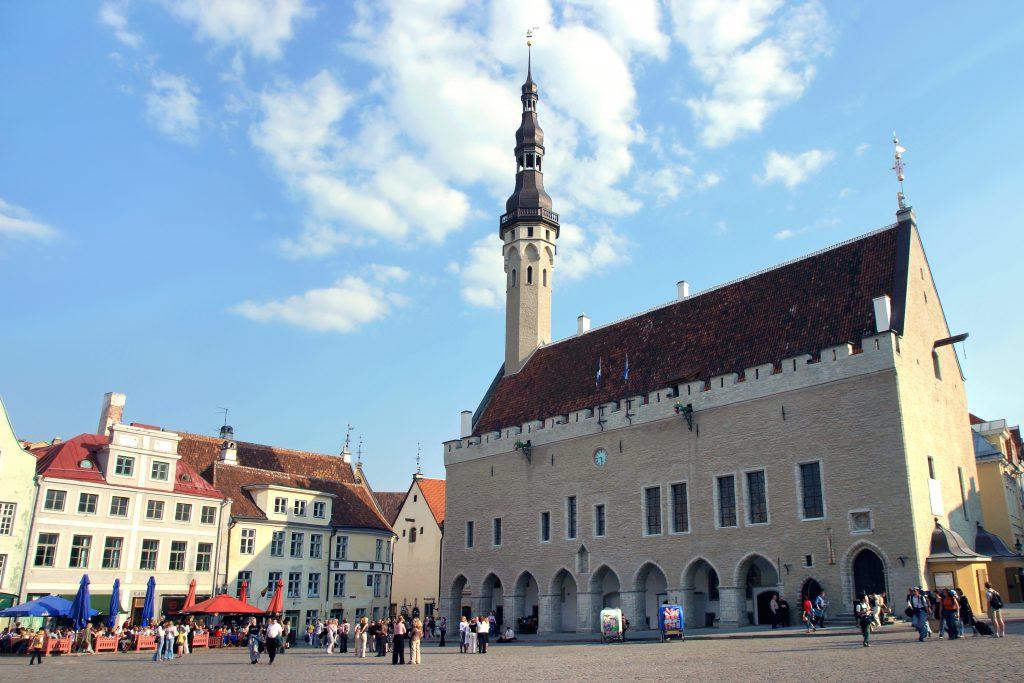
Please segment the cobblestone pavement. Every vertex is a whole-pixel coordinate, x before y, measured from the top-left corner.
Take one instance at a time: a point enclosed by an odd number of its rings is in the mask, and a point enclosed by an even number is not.
[[[973,637],[951,642],[935,638],[919,644],[909,627],[890,627],[875,636],[871,649],[862,648],[858,637],[825,637],[729,639],[665,643],[493,645],[488,655],[459,655],[456,647],[437,648],[433,643],[425,645],[421,666],[392,667],[389,659],[356,659],[351,655],[331,655],[301,647],[280,657],[273,667],[249,665],[246,653],[239,649],[199,652],[175,662],[155,664],[145,655],[104,655],[48,658],[43,666],[27,667],[27,658],[0,658],[0,681],[201,681],[274,680],[278,681],[351,680],[540,681],[559,680],[672,680],[761,681],[890,681],[911,679],[929,681],[1020,681],[1024,675],[1024,624],[1013,623],[1004,639]]]

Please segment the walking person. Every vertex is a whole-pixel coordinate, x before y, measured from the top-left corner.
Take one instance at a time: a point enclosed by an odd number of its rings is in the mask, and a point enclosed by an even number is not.
[[[817,621],[817,627],[825,629],[825,621],[828,604],[825,591],[823,589],[820,594],[815,598],[814,605]]]
[[[911,622],[918,631],[919,637],[919,642],[924,642],[928,636],[929,632],[928,622],[929,602],[919,587],[914,587],[909,590],[907,601],[906,614],[911,618]]]
[[[863,647],[870,647],[870,636],[874,619],[871,606],[867,594],[862,594],[858,602],[855,606],[855,613],[862,636],[862,643]]]
[[[445,640],[447,629],[447,620],[445,616],[442,616],[438,623],[438,629],[440,636],[439,647],[445,647]]]
[[[1001,638],[1005,636],[1005,625],[1002,615],[1002,609],[1004,604],[1000,594],[993,588],[991,582],[985,582],[985,594],[987,602],[987,610],[988,616],[993,625],[994,637]]]
[[[804,621],[806,629],[805,632],[809,634],[816,630],[814,623],[812,603],[807,595],[804,595],[802,602],[802,620]]]
[[[350,625],[347,620],[348,619],[343,618],[341,623],[338,627],[339,651],[341,653],[348,653],[348,642],[350,630]]]
[[[405,664],[405,659],[404,640],[406,633],[405,619],[404,616],[399,616],[393,627],[393,640],[392,665]]]
[[[266,628],[266,648],[269,660],[268,665],[273,665],[277,654],[283,643],[283,626],[279,624],[275,618],[271,617]]]
[[[412,628],[410,632],[410,664],[417,665],[421,663],[421,640],[424,634],[424,630],[420,618],[414,618],[412,622]]]
[[[44,646],[46,635],[45,629],[40,628],[32,637],[31,641],[28,648],[30,653],[29,665],[32,665],[36,662],[41,665],[43,660]]]
[[[950,641],[959,638],[960,630],[959,620],[960,606],[956,592],[952,589],[947,589],[942,598],[942,602],[945,628]]]
[[[258,664],[260,655],[260,630],[257,625],[255,617],[250,617],[249,624],[247,630],[246,645],[247,643],[251,664]]]

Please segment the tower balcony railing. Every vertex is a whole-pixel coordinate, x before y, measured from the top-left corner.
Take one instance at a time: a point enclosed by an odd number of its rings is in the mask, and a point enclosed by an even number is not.
[[[502,227],[511,222],[522,219],[540,219],[554,224],[559,226],[559,214],[546,208],[538,207],[521,207],[501,215],[499,225]]]

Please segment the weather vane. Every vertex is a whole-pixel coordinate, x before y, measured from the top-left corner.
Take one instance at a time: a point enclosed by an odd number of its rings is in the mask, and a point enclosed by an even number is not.
[[[892,168],[896,173],[897,178],[899,185],[898,200],[899,210],[907,209],[903,184],[905,176],[904,174],[905,166],[903,159],[903,154],[908,150],[900,144],[895,131],[894,131],[892,140],[894,147],[894,165]]]
[[[539,30],[540,26],[533,26],[526,31],[526,43],[528,47],[532,47],[534,35],[534,31]]]
[[[416,462],[417,468],[416,470],[417,474],[421,474],[421,446],[420,442],[417,442],[417,453]]]
[[[349,452],[350,442],[350,435],[353,430],[352,424],[348,423],[346,429],[346,433],[343,452]]]
[[[358,443],[357,454],[357,462],[360,466],[362,463],[361,459],[362,453],[363,440],[360,434]]]

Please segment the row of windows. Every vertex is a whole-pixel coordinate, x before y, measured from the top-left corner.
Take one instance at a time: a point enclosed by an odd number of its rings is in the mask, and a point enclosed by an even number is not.
[[[534,275],[532,266],[528,266],[526,272],[526,284],[530,285],[534,284]],[[514,267],[511,272],[511,287],[517,287],[517,271]],[[542,286],[547,287],[548,283],[547,273],[546,269],[542,269]]]
[[[307,515],[307,500],[296,499],[292,501],[291,515],[303,517]],[[312,517],[318,519],[326,519],[326,503],[322,501],[314,501],[312,507]],[[288,514],[288,499],[284,497],[275,497],[274,502],[274,514]]]
[[[117,455],[115,459],[113,474],[117,476],[128,477],[133,477],[135,474],[135,468],[136,458],[128,455]],[[150,479],[154,481],[167,482],[170,477],[170,462],[159,460],[152,460],[150,466]]]
[[[63,513],[67,506],[67,491],[59,489],[48,489],[44,495],[43,510]],[[99,514],[99,494],[83,492],[79,494],[76,511],[80,514]],[[130,498],[126,496],[111,495],[108,510],[109,517],[127,517],[129,513]],[[165,512],[165,501],[150,499],[146,501],[145,517],[149,520],[163,520]],[[187,523],[192,521],[193,507],[191,503],[177,502],[174,509],[174,521]],[[201,506],[199,523],[213,525],[216,521],[216,506]],[[0,529],[2,529],[2,519],[0,519]]]
[[[34,563],[38,567],[56,567],[56,558],[60,535],[57,533],[43,532],[38,534]],[[93,537],[89,535],[76,535],[72,535],[72,540],[68,563],[69,568],[85,569],[89,568],[93,549]],[[100,568],[105,569],[121,569],[124,547],[124,537],[108,537],[104,539]],[[138,569],[143,570],[157,570],[160,550],[160,541],[156,539],[142,539]],[[188,541],[170,541],[167,571],[185,571]],[[195,572],[205,572],[210,570],[214,543],[201,542],[196,545],[196,555],[193,567]]]
[[[804,521],[824,518],[824,501],[820,461],[799,464],[797,472],[801,517]],[[744,472],[747,525],[768,524],[769,513],[765,470],[760,469]],[[727,474],[715,477],[714,495],[716,510],[716,526],[720,528],[738,527],[736,475]],[[676,482],[668,485],[668,530],[674,534],[690,532],[690,512],[688,482]],[[664,534],[662,494],[663,486],[644,487],[642,496],[643,514],[643,534],[650,536]],[[565,509],[566,539],[575,539],[578,535],[578,501],[576,496],[567,496]],[[600,538],[606,535],[606,505],[598,504],[593,507],[593,535]],[[539,537],[541,542],[551,541],[551,513],[543,510],[540,514]],[[501,546],[502,518],[493,518],[492,523],[492,545]],[[474,548],[474,521],[466,521],[466,548]]]
[[[16,503],[10,502],[0,502],[0,536],[9,536],[13,534],[13,530],[17,507]]]
[[[289,572],[283,583],[286,591],[286,598],[302,598],[302,572]],[[322,573],[318,572],[309,572],[305,580],[306,598],[319,598],[321,594]],[[379,573],[367,573],[365,579],[367,588],[373,588],[374,597],[380,597],[387,584],[387,577]],[[335,598],[346,598],[347,575],[343,573],[334,573],[331,583],[331,595]],[[272,596],[276,591],[278,581],[284,578],[282,572],[272,571],[267,574],[267,596]],[[236,596],[241,596],[243,582],[252,585],[252,571],[240,571],[236,579]]]
[[[240,532],[240,542],[239,553],[245,555],[253,555],[255,551],[256,528],[243,528]],[[289,556],[295,558],[303,557],[305,542],[305,532],[291,532],[289,542]],[[286,539],[286,532],[281,530],[271,532],[270,555],[276,557],[283,557]],[[321,558],[323,553],[323,534],[313,532],[310,536],[308,557],[316,559]],[[343,560],[347,558],[348,546],[348,536],[336,536],[335,540],[334,559]],[[375,562],[390,561],[390,543],[385,543],[384,539],[376,539]]]

